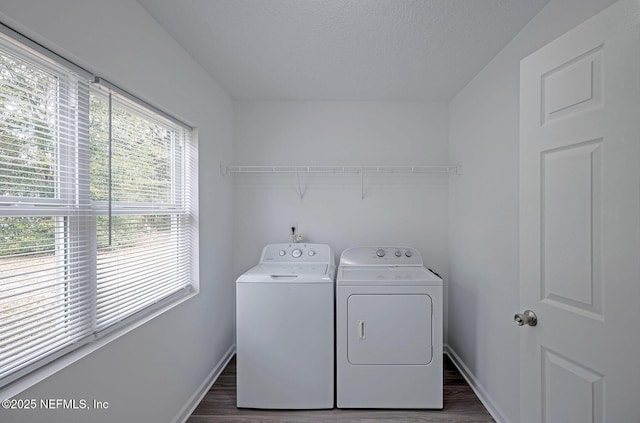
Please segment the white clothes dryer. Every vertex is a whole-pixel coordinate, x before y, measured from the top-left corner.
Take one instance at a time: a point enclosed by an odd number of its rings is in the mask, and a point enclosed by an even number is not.
[[[330,246],[321,244],[270,244],[263,249],[259,264],[240,276],[236,281],[237,407],[275,409],[325,409],[334,407],[334,309],[335,259]]]
[[[420,253],[411,247],[357,247],[347,249],[342,253],[336,279],[336,375],[337,407],[342,408],[418,408],[443,409],[443,347],[442,318],[443,280],[424,266]]]

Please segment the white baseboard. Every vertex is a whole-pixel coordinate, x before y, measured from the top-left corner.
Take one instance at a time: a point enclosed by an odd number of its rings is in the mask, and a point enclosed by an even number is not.
[[[201,384],[192,395],[171,421],[173,423],[184,423],[191,415],[205,395],[213,385],[219,376],[225,368],[235,353],[236,351],[236,346],[234,343],[227,351],[214,367]]]
[[[445,344],[444,350],[454,364],[460,372],[471,388],[494,419],[499,423],[509,423],[509,421],[484,388],[478,381],[475,376],[452,348]]]

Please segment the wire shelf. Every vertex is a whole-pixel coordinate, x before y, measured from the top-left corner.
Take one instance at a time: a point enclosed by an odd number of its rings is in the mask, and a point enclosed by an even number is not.
[[[460,174],[460,166],[451,165],[431,166],[314,166],[221,166],[221,172],[225,177],[232,174],[249,173],[307,173],[330,174],[357,174],[366,173],[370,174],[381,173],[396,173],[409,174],[413,173],[420,174],[434,174],[451,173]]]
[[[223,177],[236,174],[263,174],[267,173],[272,174],[295,174],[297,179],[298,193],[302,201],[304,193],[300,179],[300,174],[334,174],[359,175],[361,188],[361,198],[364,199],[364,174],[447,174],[454,173],[461,176],[461,167],[454,165],[426,166],[315,166],[295,166],[291,165],[285,166],[228,166],[220,165],[220,170]]]

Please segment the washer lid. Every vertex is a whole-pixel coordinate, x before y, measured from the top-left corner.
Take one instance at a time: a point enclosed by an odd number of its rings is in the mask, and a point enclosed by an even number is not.
[[[249,282],[280,283],[333,283],[334,273],[328,264],[267,264],[258,264],[243,274],[238,278],[237,283]]]
[[[395,285],[426,286],[442,286],[442,280],[427,269],[421,266],[390,266],[386,267],[380,266],[339,266],[336,285],[378,285],[391,286]]]

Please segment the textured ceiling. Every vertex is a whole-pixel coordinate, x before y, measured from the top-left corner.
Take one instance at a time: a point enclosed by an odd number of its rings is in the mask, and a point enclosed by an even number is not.
[[[235,99],[272,100],[423,100],[446,101],[454,97],[549,0],[137,0]]]

